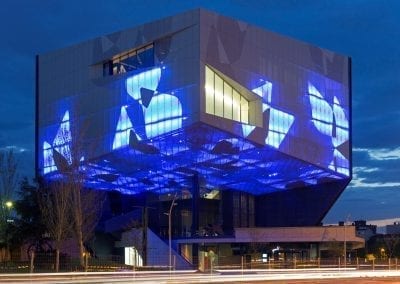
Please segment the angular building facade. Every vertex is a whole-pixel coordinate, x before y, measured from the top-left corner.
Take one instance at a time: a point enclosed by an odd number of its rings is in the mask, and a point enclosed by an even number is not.
[[[123,31],[107,35],[37,57],[36,91],[37,95],[36,168],[38,174],[48,180],[62,179],[61,167],[71,165],[73,159],[79,159],[86,187],[109,192],[116,214],[133,210],[131,206],[152,207],[146,216],[146,225],[158,236],[164,239],[168,225],[167,211],[173,214],[172,234],[174,239],[210,235],[234,235],[236,228],[262,227],[317,226],[351,179],[351,96],[350,59],[327,50],[294,40],[233,19],[199,9]],[[78,154],[72,150],[78,143],[81,150]]]

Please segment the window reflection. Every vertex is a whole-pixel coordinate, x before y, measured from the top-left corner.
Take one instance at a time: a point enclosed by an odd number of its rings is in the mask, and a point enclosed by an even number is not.
[[[140,69],[154,66],[154,44],[150,44],[146,46],[139,49],[134,49],[127,52],[116,55],[112,59],[108,61],[103,64],[103,76],[107,76],[119,74],[128,72]]]

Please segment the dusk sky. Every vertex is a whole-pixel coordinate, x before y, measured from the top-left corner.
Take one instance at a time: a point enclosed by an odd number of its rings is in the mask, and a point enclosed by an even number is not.
[[[131,0],[60,1],[48,0],[3,0],[0,11],[0,67],[0,148],[14,148],[20,161],[21,174],[32,178],[34,169],[34,71],[35,55],[64,47],[105,34],[131,27],[198,7],[202,7],[224,15],[236,18],[257,26],[352,57],[353,111],[353,180],[326,217],[324,222],[333,223],[339,220],[374,219],[400,218],[400,58],[400,1],[370,0],[276,0],[272,1],[254,0],[212,0],[208,1],[160,0],[141,1]]]

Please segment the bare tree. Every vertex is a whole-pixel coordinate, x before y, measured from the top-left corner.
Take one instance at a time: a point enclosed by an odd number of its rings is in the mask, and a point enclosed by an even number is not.
[[[54,148],[53,153],[54,161],[59,171],[62,175],[63,182],[68,186],[70,194],[70,207],[73,225],[72,230],[76,238],[79,250],[80,258],[80,265],[86,269],[85,257],[88,253],[85,248],[85,243],[92,237],[95,228],[100,218],[104,199],[104,194],[98,191],[86,188],[85,183],[88,177],[87,166],[85,159],[94,147],[94,146],[84,142],[84,136],[86,128],[79,128],[75,125],[74,127],[63,127],[62,136],[57,147]]]
[[[72,228],[70,207],[71,197],[70,185],[64,181],[61,180],[50,183],[49,187],[40,189],[38,198],[43,220],[46,226],[48,232],[55,243],[56,256],[55,263],[55,269],[58,273],[60,264],[60,251],[62,243],[68,236],[70,233]]]
[[[390,259],[391,258],[393,257],[396,246],[399,244],[400,240],[400,236],[397,234],[387,234],[383,236],[383,239],[386,245],[387,249],[387,255]]]
[[[14,197],[14,193],[16,189],[19,182],[19,178],[17,170],[18,166],[18,163],[15,157],[13,150],[9,150],[5,151],[0,151],[0,239],[7,244],[7,254],[8,252],[8,236],[7,219],[9,218],[13,204],[12,201]]]
[[[88,189],[84,187],[74,186],[76,187],[72,187],[72,205],[71,207],[73,219],[73,230],[77,239],[78,244],[80,253],[80,262],[81,266],[87,269],[87,265],[85,261],[85,257],[88,253],[85,248],[85,243],[93,236],[95,228],[101,216],[102,206],[104,198],[102,193],[94,190]]]

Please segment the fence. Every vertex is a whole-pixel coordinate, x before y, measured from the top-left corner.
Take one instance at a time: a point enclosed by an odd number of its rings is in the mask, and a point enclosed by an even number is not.
[[[87,264],[86,268],[80,265],[80,259],[71,257],[61,254],[60,257],[60,262],[59,271],[62,272],[91,271],[96,271],[101,272],[112,271],[131,270],[132,267],[124,264],[124,258],[118,255],[108,255],[92,257],[89,257],[85,260]],[[55,272],[55,255],[52,253],[40,253],[42,254],[33,255],[29,261],[6,261],[0,262],[0,273],[18,273],[41,272]]]
[[[369,260],[362,258],[347,259],[345,262],[343,258],[329,258],[309,260],[300,259],[280,260],[269,260],[253,258],[249,255],[238,256],[218,257],[211,263],[209,259],[204,258],[203,263],[193,269],[202,267],[201,271],[236,269],[247,269],[252,270],[261,269],[265,270],[282,269],[322,269],[326,268],[333,269],[344,269],[349,268],[361,270],[400,270],[400,262],[397,258]],[[143,270],[169,270],[168,264],[156,266],[140,266],[134,267],[130,265],[125,265],[123,257],[115,255],[103,255],[87,258],[87,267],[81,267],[79,259],[68,257],[62,254],[60,257],[60,272],[75,272],[79,271],[98,272],[126,271]],[[55,258],[54,254],[39,254],[29,261],[6,261],[0,262],[0,273],[18,273],[41,272],[55,272]]]
[[[320,258],[311,260],[297,259],[296,258],[288,260],[256,259],[253,258],[249,255],[242,255],[244,256],[223,257],[219,257],[217,261],[214,264],[214,268],[218,270],[231,269],[307,269],[313,269],[328,268],[337,269],[352,268],[362,270],[362,269],[367,270],[400,270],[400,261],[396,258],[370,260],[363,258],[358,258],[348,259],[345,261],[343,257],[335,258],[326,258],[322,259]]]

